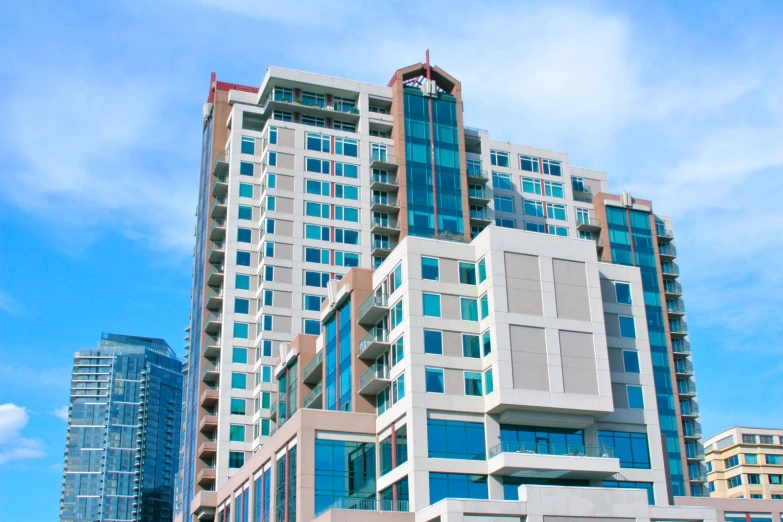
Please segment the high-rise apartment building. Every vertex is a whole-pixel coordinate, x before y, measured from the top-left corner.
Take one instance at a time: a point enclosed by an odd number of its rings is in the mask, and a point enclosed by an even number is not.
[[[734,427],[723,431],[705,440],[706,463],[708,475],[710,496],[720,498],[769,499],[783,500],[783,430],[779,429],[740,427]]]
[[[194,270],[189,363],[182,474],[184,514],[205,516],[215,506],[216,494],[292,412],[282,408],[279,390],[299,392],[296,378],[277,382],[273,371],[282,347],[299,334],[321,335],[321,308],[330,280],[341,278],[352,267],[379,269],[407,236],[448,241],[464,247],[487,227],[514,228],[537,234],[518,234],[514,237],[562,236],[591,249],[599,262],[638,268],[642,289],[633,305],[643,305],[643,314],[633,320],[649,330],[657,430],[664,441],[662,458],[667,496],[700,495],[706,492],[693,373],[670,221],[654,213],[650,202],[608,193],[606,174],[571,166],[566,154],[493,140],[486,131],[464,127],[461,83],[440,68],[424,62],[396,71],[386,87],[274,67],[269,69],[259,88],[222,83],[213,76],[205,109]],[[358,400],[349,397],[356,388],[325,395],[325,408],[352,411]],[[619,319],[608,328],[628,328],[628,319]]]
[[[160,339],[104,333],[96,349],[85,349],[75,353],[68,421],[60,515],[61,522],[104,521],[158,522],[173,519],[174,483],[179,464],[183,378],[181,362],[166,342]]]

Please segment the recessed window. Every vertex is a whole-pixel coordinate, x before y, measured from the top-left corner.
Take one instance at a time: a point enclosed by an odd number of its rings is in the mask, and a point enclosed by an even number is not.
[[[463,348],[463,356],[467,358],[481,358],[481,346],[480,339],[478,335],[466,334],[462,334]]]
[[[747,476],[748,480],[748,484],[752,484],[756,485],[761,484],[761,478],[760,474],[748,474]]]
[[[249,267],[251,263],[250,252],[242,251],[237,251],[236,256],[236,264],[239,266],[247,266]]]
[[[478,303],[477,299],[462,297],[460,298],[461,312],[461,316],[462,320],[473,321],[478,321]]]
[[[390,321],[391,329],[393,329],[401,323],[403,316],[403,303],[401,298],[391,307],[390,312]]]
[[[265,265],[263,275],[264,273],[264,281],[273,282],[274,280],[274,268],[276,268],[272,265]]]
[[[433,330],[428,330],[424,329],[424,347],[425,353],[441,355],[443,352],[443,339],[441,331]]]
[[[232,362],[240,364],[247,364],[248,359],[247,356],[247,349],[239,347],[233,347],[232,356]]]
[[[506,167],[507,169],[509,166],[509,156],[508,152],[499,151],[495,150],[490,151],[491,164],[494,166]]]
[[[243,220],[252,220],[252,207],[248,206],[240,205],[238,207],[238,219]]]
[[[474,263],[459,262],[459,280],[460,284],[476,285],[476,269]]]
[[[426,368],[425,371],[426,391],[432,393],[444,393],[444,373],[443,369],[431,368]]]
[[[251,229],[241,228],[237,228],[237,241],[243,243],[250,243],[252,234]]]
[[[235,306],[234,313],[239,314],[245,314],[249,313],[249,300],[239,298],[235,298]]]
[[[472,422],[427,418],[428,457],[433,458],[441,458],[475,460],[484,460],[486,456],[485,428],[483,422]]]
[[[728,486],[729,488],[733,488],[738,487],[742,485],[742,477],[741,475],[737,475],[728,479]]]
[[[264,255],[265,257],[274,258],[275,256],[275,243],[273,242],[265,242],[264,245]]]
[[[623,339],[624,338],[636,339],[635,325],[634,318],[629,316],[624,316],[620,315],[622,316],[618,316],[620,335]]]
[[[482,374],[478,372],[464,372],[465,388],[465,395],[472,396],[483,396]]]
[[[776,465],[778,465],[783,464],[783,455],[777,455],[767,454],[766,456],[766,460],[767,464]]]
[[[737,454],[726,459],[724,463],[724,469],[728,469],[739,465],[739,457]]]
[[[625,304],[629,305],[632,304],[631,291],[630,284],[622,282],[615,282],[616,298],[616,302],[620,304]]]
[[[512,190],[513,186],[512,185],[510,175],[502,173],[493,172],[492,175],[493,188],[501,190]]]
[[[431,317],[441,317],[441,296],[438,294],[422,293],[423,301],[423,315]]]
[[[758,464],[758,455],[754,454],[745,454],[745,463],[748,464]]]
[[[422,272],[422,279],[439,281],[439,262],[438,258],[423,257],[421,258]]]
[[[514,209],[513,198],[508,196],[495,195],[493,199],[494,201],[495,210],[497,211],[513,213]]]
[[[490,354],[492,350],[491,340],[491,336],[490,329],[482,333],[482,337],[483,355],[485,356]]]
[[[480,307],[480,315],[481,319],[485,319],[489,314],[489,309],[488,294],[484,293],[479,299]]]
[[[233,423],[230,427],[230,442],[245,442],[245,425],[234,425]]]
[[[263,305],[266,306],[273,306],[274,298],[274,291],[269,289],[265,289],[263,295]]]
[[[233,331],[233,337],[235,338],[244,339],[248,339],[249,325],[246,323],[236,323],[235,321]]]
[[[253,196],[253,185],[251,184],[240,183],[239,188],[239,196],[241,197],[252,198]]]
[[[239,290],[250,290],[250,276],[248,275],[236,274],[235,279],[235,288]]]
[[[232,373],[231,378],[231,388],[234,389],[243,389],[243,390],[247,388],[247,375],[244,373]]]
[[[244,452],[238,452],[231,451],[229,454],[229,468],[241,468],[244,463]]]
[[[319,320],[305,319],[304,322],[304,333],[310,335],[319,335],[321,332],[321,324]]]
[[[254,172],[254,164],[250,162],[246,162],[242,161],[241,163],[240,161],[240,175],[242,175],[253,176]]]
[[[273,316],[269,315],[263,315],[261,319],[262,319],[262,329],[265,331],[272,331],[273,329]]]
[[[494,390],[494,380],[492,371],[491,367],[484,372],[484,388],[485,394],[491,394]]]
[[[304,309],[308,311],[313,311],[320,312],[322,303],[325,297],[314,295],[304,295]]]
[[[479,283],[480,283],[486,280],[487,275],[486,274],[486,263],[485,258],[481,258],[477,264],[478,268],[478,279]]]
[[[246,136],[241,136],[241,146],[240,151],[242,154],[246,154],[253,155],[255,148],[255,138]]]
[[[623,357],[624,369],[626,373],[640,373],[640,367],[639,363],[638,352],[630,350],[622,350]]]
[[[246,400],[239,398],[231,398],[230,405],[230,415],[246,415]]]
[[[628,407],[632,409],[644,409],[643,391],[641,386],[636,386],[628,385],[627,387]]]

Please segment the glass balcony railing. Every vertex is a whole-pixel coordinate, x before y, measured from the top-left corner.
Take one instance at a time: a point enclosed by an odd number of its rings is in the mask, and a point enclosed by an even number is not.
[[[359,342],[358,353],[360,354],[367,350],[371,345],[379,343],[389,343],[389,337],[388,332],[384,329],[375,327],[370,329],[363,339]]]
[[[374,172],[371,177],[371,181],[375,183],[379,183],[391,185],[398,185],[398,181],[396,176],[389,174],[385,172]]]
[[[322,362],[323,358],[323,349],[317,353],[314,359],[312,360],[305,366],[303,375],[306,380],[310,375],[318,366]]]
[[[481,167],[476,167],[468,165],[466,170],[468,177],[477,178],[488,180],[489,178],[487,171],[480,168]]]
[[[386,364],[375,363],[359,378],[359,390],[361,390],[369,383],[376,379],[389,379],[389,368]]]
[[[325,512],[331,509],[354,510],[372,511],[393,512],[405,512],[409,511],[409,501],[405,500],[377,500],[374,498],[357,498],[341,497],[336,499],[333,503],[325,507],[318,509],[315,514],[316,517]]]
[[[304,399],[303,404],[303,408],[309,408],[322,392],[322,382],[319,382]]]
[[[572,182],[572,187],[573,191],[577,192],[586,193],[592,193],[592,190],[590,186],[586,185],[582,182]]]
[[[614,458],[614,448],[602,446],[593,446],[562,444],[553,444],[529,442],[502,442],[489,450],[489,458],[492,458],[502,453],[518,453],[559,456],[580,457],[605,458]]]
[[[397,198],[394,196],[374,194],[373,193],[372,202],[373,205],[381,205],[393,207],[397,207]]]
[[[677,266],[666,263],[664,263],[661,267],[662,273],[666,275],[679,275],[679,272]]]

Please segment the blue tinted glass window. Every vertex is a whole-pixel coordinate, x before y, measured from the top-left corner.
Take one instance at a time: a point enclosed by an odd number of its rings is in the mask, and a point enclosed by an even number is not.
[[[618,316],[620,331],[620,336],[624,338],[636,339],[635,325],[633,317],[627,316]]]
[[[649,452],[648,441],[646,433],[635,433],[615,431],[598,431],[599,445],[603,448],[614,451],[614,456],[620,460],[621,467],[628,468],[647,469],[651,469],[651,464]]]
[[[249,313],[249,300],[239,298],[235,298],[235,306],[234,313],[239,314],[245,314]]]
[[[654,498],[653,487],[652,483],[640,482],[614,481],[603,481],[602,486],[612,488],[622,488],[643,489],[647,492],[649,505],[654,505]]]
[[[460,297],[461,309],[461,316],[462,320],[478,321],[478,304],[477,299],[468,298]]]
[[[266,265],[265,267],[264,265],[264,281],[274,281],[274,266],[270,265]]]
[[[234,323],[233,334],[233,338],[248,339],[249,326],[247,323]]]
[[[269,315],[263,315],[262,318],[262,327],[264,331],[272,331],[273,327],[273,316]]]
[[[470,422],[443,420],[428,418],[427,423],[428,447],[428,457],[433,458],[449,458],[479,460],[484,460],[486,456],[485,449],[485,439],[484,424],[480,422]]]
[[[322,302],[324,298],[320,296],[314,295],[304,295],[304,309],[310,311],[316,311],[320,312]]]
[[[638,352],[630,350],[623,350],[623,356],[624,368],[626,373],[640,373],[640,367],[639,363]]]
[[[433,317],[441,317],[441,296],[438,294],[433,294],[423,293],[423,315]]]
[[[430,504],[434,504],[445,498],[459,498],[482,499],[488,499],[487,477],[483,475],[475,475],[429,472]]]
[[[424,347],[425,353],[434,354],[439,354],[439,355],[443,353],[442,338],[442,332],[434,330],[428,330],[424,329]]]
[[[334,440],[316,439],[315,444],[314,470],[315,474],[314,509],[316,517],[335,504],[349,498],[358,506],[367,505],[375,506],[376,492],[375,480],[376,476],[375,444]]]
[[[230,405],[230,414],[235,415],[246,415],[246,400],[239,398],[231,398]]]
[[[463,350],[463,356],[470,358],[481,358],[481,352],[480,339],[478,335],[466,334],[462,334]]]
[[[255,148],[255,139],[251,137],[242,136],[241,141],[241,154],[248,154],[253,155]]]
[[[238,219],[245,220],[252,220],[252,207],[248,206],[240,205],[238,208]]]
[[[265,229],[266,233],[273,234],[275,233],[275,220],[273,219],[267,219],[266,222]]]
[[[264,306],[272,306],[273,304],[274,295],[274,291],[272,290],[268,289],[264,290]]]
[[[250,276],[248,275],[236,274],[235,279],[235,288],[241,290],[249,290],[250,286]]]
[[[481,373],[475,372],[464,372],[465,388],[465,395],[472,396],[483,396],[483,388],[482,377]]]
[[[239,228],[237,230],[237,241],[243,243],[251,243],[251,229]]]
[[[631,289],[630,284],[626,283],[616,282],[615,284],[616,296],[617,303],[624,304],[632,304],[631,295]]]
[[[443,369],[430,368],[426,368],[425,372],[426,388],[426,392],[437,393],[444,393],[444,376]]]
[[[460,284],[476,285],[476,273],[475,264],[463,262],[459,262],[459,280]]]
[[[439,281],[439,261],[437,258],[421,257],[422,273],[422,279],[432,280]]]
[[[250,266],[250,252],[241,251],[237,251],[236,256],[236,264],[239,266]]]
[[[229,468],[241,468],[244,463],[244,452],[238,452],[231,451],[229,454]]]
[[[245,373],[238,373],[234,372],[236,373],[232,373],[231,380],[231,387],[234,389],[247,389],[247,377]]]
[[[253,196],[253,185],[251,184],[240,183],[239,188],[239,196],[241,197],[252,198]]]
[[[241,163],[240,161],[240,174],[243,175],[253,176],[254,172],[254,164],[250,162],[246,162],[242,161]]]
[[[245,442],[245,425],[237,425],[231,424],[229,433],[230,437],[230,442]]]
[[[627,385],[628,404],[629,408],[636,409],[644,409],[644,404],[643,395],[641,386],[635,386]]]
[[[311,335],[320,335],[320,320],[315,320],[305,319],[304,322],[304,333]]]

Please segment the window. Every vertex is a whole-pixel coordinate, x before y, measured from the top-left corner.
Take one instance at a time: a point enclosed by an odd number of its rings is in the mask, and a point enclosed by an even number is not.
[[[624,338],[636,339],[634,318],[629,316],[623,316],[621,315],[617,317],[619,322],[620,336]]]
[[[761,484],[761,476],[758,474],[747,474],[748,484],[751,484],[756,485]]]
[[[305,286],[310,286],[315,287],[326,288],[328,282],[330,278],[330,274],[328,273],[312,271],[304,271]]]
[[[544,181],[545,193],[546,196],[557,198],[564,198],[564,192],[562,183],[553,182],[549,181]]]
[[[247,389],[247,375],[244,373],[232,373],[231,380],[231,389]]]
[[[231,398],[230,405],[230,415],[246,415],[246,400],[239,398]]]
[[[336,228],[334,230],[334,243],[340,243],[354,245],[359,245],[359,231],[357,230]]]
[[[238,323],[234,322],[233,336],[234,338],[247,339],[248,337],[249,327],[247,323]]]
[[[315,106],[323,108],[325,105],[325,96],[322,94],[313,93],[302,91],[300,100],[297,100],[302,104],[308,106]]]
[[[403,303],[401,299],[400,299],[391,307],[390,312],[390,321],[391,329],[393,329],[401,323],[403,315]]]
[[[617,304],[625,304],[629,305],[632,304],[631,292],[631,288],[629,283],[619,282],[615,282],[616,300]]]
[[[275,254],[275,246],[274,242],[265,242],[264,247],[265,252],[264,256],[270,258],[274,258]]]
[[[289,111],[284,111],[275,109],[272,114],[272,119],[274,120],[288,122],[293,122],[293,113]]]
[[[240,205],[238,207],[238,219],[243,220],[252,220],[252,207],[248,206]]]
[[[346,132],[356,132],[356,124],[339,120],[333,120],[332,128],[336,130],[340,130]],[[387,132],[386,135],[381,137],[389,137]],[[371,133],[372,136],[372,130]]]
[[[478,277],[479,283],[480,283],[486,280],[487,275],[486,274],[486,262],[484,258],[481,258],[477,264],[478,266]]]
[[[450,473],[441,473],[429,472],[430,504],[434,504],[445,498],[457,498],[488,499],[487,477],[483,475],[474,475]]]
[[[239,266],[250,266],[251,262],[250,256],[250,252],[242,251],[237,251],[236,260],[236,264]]]
[[[326,241],[330,241],[331,235],[331,231],[330,227],[317,225],[305,224],[305,238],[309,239]]]
[[[476,285],[476,271],[475,264],[471,263],[463,262],[459,262],[459,280],[460,284]]]
[[[229,454],[229,468],[241,468],[244,463],[244,452],[240,452],[230,451]]]
[[[274,234],[275,232],[275,220],[273,219],[266,219],[265,222],[265,226],[264,228],[266,233],[270,234]]]
[[[400,336],[392,343],[390,347],[391,361],[391,366],[398,364],[404,357],[405,352],[404,349],[404,337]]]
[[[233,347],[232,354],[232,363],[247,364],[248,359],[247,356],[247,349],[239,347]]]
[[[263,354],[263,356],[267,357],[271,357],[272,353],[272,342],[269,340],[264,340],[262,344]]]
[[[335,251],[335,266],[355,267],[359,267],[359,254],[354,252]]]
[[[769,476],[768,474],[769,483],[775,485],[779,485],[783,484],[783,475],[779,474],[770,474]]]
[[[759,437],[760,441],[760,444],[774,444],[774,436],[770,435],[760,435]]]
[[[239,196],[241,197],[252,198],[253,196],[253,185],[249,184],[241,183],[239,185]]]
[[[574,191],[584,192],[586,191],[585,187],[584,180],[582,177],[578,177],[572,176],[571,181],[572,179],[572,187]],[[589,186],[587,190],[588,192],[589,190]]]
[[[443,369],[433,368],[426,368],[425,373],[426,391],[432,393],[444,393],[444,373]]]
[[[358,179],[358,165],[336,162],[335,165],[335,175],[344,177],[349,178]]]
[[[358,141],[354,139],[350,139],[346,138],[336,137],[335,140],[335,149],[334,153],[339,155],[343,155],[353,157],[358,157]]]
[[[235,288],[239,290],[249,290],[250,286],[250,276],[248,275],[236,274],[235,279]]]
[[[331,162],[327,160],[305,157],[305,170],[309,172],[328,175],[330,174],[330,170]]]
[[[396,265],[392,272],[389,276],[389,282],[390,294],[395,292],[400,286],[402,282],[402,263]]]
[[[276,209],[276,199],[275,197],[270,195],[266,197],[265,202],[266,209],[270,211],[275,211]]]
[[[439,281],[439,261],[437,258],[421,257],[422,273],[422,279],[432,280]]]
[[[241,141],[241,148],[240,150],[241,154],[246,154],[253,155],[255,148],[255,138],[246,136],[242,136]]]
[[[543,169],[543,173],[556,176],[561,176],[561,163],[558,161],[543,159],[542,162]]]
[[[484,293],[479,299],[480,309],[480,315],[481,319],[485,319],[489,314],[488,294]]]
[[[272,151],[268,151],[266,155],[266,160],[265,162],[270,166],[276,166],[277,164],[277,152]]]
[[[314,295],[304,295],[304,309],[308,311],[313,311],[320,312],[322,303],[325,297]]]
[[[509,155],[507,152],[503,152],[495,150],[490,150],[491,161],[491,165],[496,166],[504,167],[509,168]]]
[[[648,499],[648,503],[653,506],[655,502],[654,499],[653,484],[646,482],[615,481],[608,481],[606,480],[602,482],[602,487],[615,488],[624,488],[643,489],[647,491]]]
[[[632,409],[644,409],[644,404],[642,388],[641,386],[636,386],[628,385],[627,387],[628,407]]]
[[[245,442],[245,425],[238,425],[230,424],[230,442]]]
[[[263,280],[266,281],[270,282],[274,281],[274,266],[272,265],[265,265],[263,275],[264,273]]]
[[[566,210],[564,205],[549,203],[546,204],[547,212],[547,217],[551,219],[560,220],[566,220]]]
[[[303,329],[304,333],[310,335],[319,335],[321,332],[320,320],[304,319]]]
[[[371,160],[383,161],[383,162],[387,161],[387,149],[386,145],[377,143],[371,143]]]
[[[242,161],[241,163],[240,161],[240,175],[244,175],[253,176],[254,172],[254,164],[250,162],[246,162]]]
[[[268,130],[268,136],[270,145],[271,144],[277,144],[277,137],[278,129],[279,128],[270,126]]]
[[[495,225],[499,227],[506,228],[515,228],[515,223],[514,219],[506,218],[495,218]]]
[[[638,352],[631,350],[623,350],[622,353],[623,357],[624,369],[626,373],[640,373],[640,367],[639,363]]]
[[[544,217],[544,209],[543,202],[538,201],[534,201],[525,199],[523,202],[524,206],[524,211],[525,215],[540,217]]]
[[[441,355],[443,353],[442,336],[442,332],[434,330],[428,330],[424,329],[424,349],[425,353]]]
[[[739,465],[739,456],[735,455],[725,460],[724,465],[724,469],[728,469]]]
[[[563,237],[568,237],[568,229],[567,227],[551,225],[547,225],[547,230],[550,235],[555,235]]]
[[[274,291],[272,290],[266,289],[265,291],[264,289],[263,300],[263,305],[266,306],[273,306],[274,295]]]
[[[338,205],[335,205],[335,219],[350,222],[359,223],[359,209],[352,207],[346,207]]]
[[[440,294],[423,293],[423,315],[431,317],[441,317],[441,298]]]
[[[531,172],[539,172],[539,158],[534,157],[525,155],[520,155],[520,169],[524,171]]]
[[[476,299],[462,297],[460,298],[461,310],[461,316],[462,320],[474,321],[478,321],[478,304]]]
[[[758,464],[758,455],[754,454],[745,454],[745,463],[748,464]]]
[[[464,372],[465,388],[465,395],[472,396],[483,396],[482,383],[482,374],[477,372]]]
[[[541,185],[540,181],[532,178],[524,177],[522,179],[522,184],[523,192],[532,194],[541,195]]]
[[[481,358],[481,349],[479,336],[471,334],[462,334],[463,356],[467,358]]]
[[[331,207],[329,204],[306,201],[305,204],[305,215],[311,217],[330,219],[331,215]]]
[[[613,448],[615,453],[615,457],[619,459],[621,467],[626,468],[650,469],[651,465],[647,435],[644,433],[637,433],[614,431],[598,431],[599,446],[603,448]]]
[[[495,195],[494,200],[495,210],[497,211],[513,213],[514,211],[513,198],[508,196],[503,196]]]
[[[261,319],[262,323],[262,327],[263,331],[272,331],[273,329],[273,316],[271,315],[262,315]]]
[[[493,172],[492,177],[493,186],[495,189],[508,190],[512,190],[512,185],[510,175],[508,174]]]
[[[324,135],[316,133],[309,133],[309,131],[306,135],[306,150],[316,151],[321,152],[330,152],[330,138],[328,135]]]
[[[427,418],[428,456],[432,458],[443,458],[477,460],[485,460],[486,456],[485,443],[485,431],[483,422],[470,422],[446,420]]]
[[[741,475],[737,475],[728,479],[728,488],[733,488],[738,487],[742,485],[742,480]]]
[[[484,377],[485,393],[488,394],[492,393],[494,390],[494,381],[493,377],[492,368],[488,368],[484,373]]]
[[[391,395],[393,403],[400,401],[405,395],[405,375],[403,372],[400,376],[395,379],[392,383],[392,395]]]
[[[305,125],[315,126],[320,128],[326,127],[326,121],[323,117],[319,117],[307,115],[302,114],[301,117],[301,123]]]
[[[767,454],[766,457],[766,462],[767,464],[776,465],[783,464],[783,455],[777,455]]]
[[[305,192],[309,194],[328,196],[331,194],[330,189],[330,184],[327,182],[323,182],[315,180],[307,179],[305,181]]]
[[[546,233],[546,225],[542,223],[525,222],[525,230],[538,233]]]
[[[483,355],[485,356],[490,354],[492,350],[491,339],[491,334],[490,329],[482,333],[482,337]]]
[[[324,264],[329,265],[331,260],[330,259],[330,250],[311,247],[305,247],[304,261],[310,263],[320,264]]]
[[[358,190],[357,186],[339,184],[335,184],[335,193],[334,197],[337,198],[352,200],[357,201],[359,200]]]

